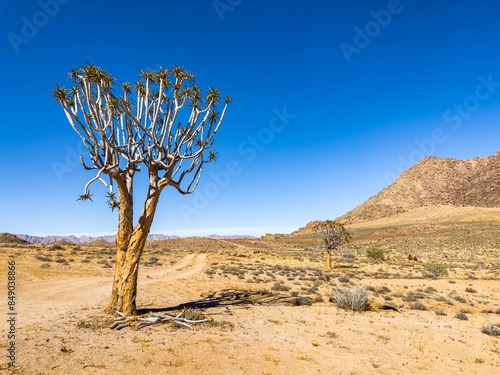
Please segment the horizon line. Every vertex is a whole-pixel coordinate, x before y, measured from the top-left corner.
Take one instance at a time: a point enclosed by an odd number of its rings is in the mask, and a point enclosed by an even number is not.
[[[195,236],[202,237],[206,237],[211,235],[228,236],[253,236],[258,237],[263,236],[268,233],[277,234],[288,234],[298,229],[299,228],[288,226],[277,226],[273,227],[246,227],[224,228],[207,228],[187,229],[183,229],[153,232],[148,233],[148,235],[153,235],[160,234],[168,236],[187,237],[191,237]],[[108,236],[117,234],[117,232],[96,232],[92,233],[76,233],[54,234],[39,234],[17,233],[14,235],[26,235],[36,237],[61,236],[73,236],[78,238],[83,236],[94,237]]]

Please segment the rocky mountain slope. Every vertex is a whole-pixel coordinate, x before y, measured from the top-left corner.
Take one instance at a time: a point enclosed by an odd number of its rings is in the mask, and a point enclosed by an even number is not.
[[[500,150],[495,155],[464,160],[446,158],[426,157],[417,164],[409,168],[404,172],[389,186],[357,207],[337,219],[343,223],[350,224],[369,221],[402,213],[421,207],[437,206],[480,207],[491,208],[500,206]]]

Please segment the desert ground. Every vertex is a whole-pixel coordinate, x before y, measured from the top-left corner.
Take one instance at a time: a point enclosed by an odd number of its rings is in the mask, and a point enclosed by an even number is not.
[[[318,245],[318,237],[314,232],[294,235],[268,235],[258,239],[217,240],[194,238],[149,242],[142,259],[139,279],[138,302],[141,314],[188,311],[224,314],[210,316],[212,321],[195,325],[193,330],[174,323],[158,324],[138,329],[130,325],[120,330],[109,329],[115,318],[103,312],[110,296],[114,256],[114,246],[29,245],[1,244],[1,280],[7,280],[7,261],[15,259],[17,276],[16,305],[17,310],[16,369],[7,369],[7,318],[2,317],[0,372],[26,374],[494,374],[500,373],[500,336],[483,332],[484,328],[500,324],[500,209],[436,208],[425,209],[367,223],[350,225],[353,241],[334,256],[332,270],[324,270],[325,253]],[[353,288],[357,286],[368,287],[370,306],[361,312],[338,308],[330,295],[332,288]],[[2,296],[8,296],[4,281],[1,286]]]

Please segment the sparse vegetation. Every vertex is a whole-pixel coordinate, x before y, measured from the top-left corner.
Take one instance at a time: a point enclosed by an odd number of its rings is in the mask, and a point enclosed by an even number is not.
[[[169,330],[182,328],[180,340],[186,344],[211,343],[216,347],[241,343],[242,335],[249,344],[254,336],[262,350],[269,350],[273,358],[282,358],[284,352],[274,342],[260,336],[259,324],[264,324],[271,335],[288,340],[286,346],[305,342],[318,356],[335,347],[338,352],[360,354],[360,348],[375,348],[380,358],[386,353],[386,344],[401,345],[403,349],[426,360],[430,359],[429,340],[439,346],[439,358],[456,369],[449,355],[456,342],[469,348],[468,360],[455,366],[481,365],[485,373],[491,372],[500,326],[492,325],[500,313],[498,304],[499,292],[493,287],[500,278],[498,255],[497,231],[492,230],[489,239],[477,236],[477,245],[459,247],[454,238],[460,238],[459,224],[454,223],[448,234],[440,227],[439,236],[432,232],[416,232],[409,236],[395,236],[392,228],[387,239],[379,234],[385,230],[353,229],[353,241],[332,255],[332,264],[336,264],[335,270],[324,270],[316,246],[318,235],[303,239],[292,236],[273,237],[269,239],[211,241],[204,239],[180,239],[158,243],[158,247],[146,246],[140,271],[145,286],[140,303],[153,302],[152,306],[139,307],[147,316],[149,309],[178,315],[184,306],[173,306],[184,302],[196,312],[198,306],[209,306],[212,311],[234,313],[226,321],[215,315],[212,321],[199,323],[194,331],[177,324],[152,327],[137,331],[128,328],[129,343],[148,354],[159,347],[166,355],[166,365],[185,350],[162,343]],[[64,275],[72,293],[83,274],[112,277],[111,256],[114,251],[102,244],[82,245],[78,252],[74,247],[64,246],[65,250],[55,250],[37,245],[32,248],[6,247],[3,257],[21,258],[23,277],[33,271],[33,280],[53,283],[53,275]],[[38,341],[28,341],[22,345],[45,344],[48,337],[47,346],[37,346],[39,352],[50,355],[49,345],[61,354],[72,356],[80,352],[73,337],[86,341],[79,335],[83,332],[97,341],[97,345],[115,350],[118,345],[108,331],[113,319],[96,323],[105,318],[94,307],[90,306],[75,311],[66,317],[75,322],[84,319],[90,323],[73,332],[63,326],[55,328],[55,323],[48,322],[50,329],[58,335],[31,331],[26,335]],[[352,291],[356,285],[363,285],[367,292],[369,313],[358,315],[347,302],[341,310],[332,292],[338,288]],[[437,280],[434,274],[425,269],[427,262],[407,260],[410,253],[419,257],[428,256],[434,264],[445,265],[452,280]],[[163,292],[163,287],[184,290],[188,298],[174,301]],[[384,262],[364,256],[370,248],[384,249],[386,258]],[[79,302],[89,296],[66,293],[65,297]],[[475,346],[481,326],[485,334],[482,345]],[[206,258],[204,267],[194,266],[203,252]],[[445,237],[449,247],[433,246]],[[76,350],[74,354],[58,351],[63,346]],[[416,327],[425,327],[426,335],[416,335]],[[318,357],[311,354],[309,364],[319,363]],[[102,287],[97,284],[89,292],[98,294]],[[457,313],[464,314],[470,320],[459,320]],[[336,332],[320,334],[333,326]],[[486,226],[475,232],[482,234],[490,226]],[[363,343],[351,343],[362,335]],[[214,295],[206,295],[208,290],[219,291]],[[53,293],[53,301],[64,300]],[[379,360],[376,364],[384,370],[384,364]],[[100,291],[101,299],[109,291]],[[59,311],[48,311],[56,317]],[[408,367],[408,373],[419,369]],[[410,358],[402,351],[402,359]],[[104,356],[112,350],[102,350]],[[236,331],[234,335],[225,335],[231,331]],[[356,257],[345,257],[350,252]],[[313,340],[319,346],[310,346]]]

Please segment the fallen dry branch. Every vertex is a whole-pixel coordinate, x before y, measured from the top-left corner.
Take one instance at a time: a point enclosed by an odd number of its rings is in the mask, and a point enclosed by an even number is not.
[[[204,319],[190,319],[183,317],[189,313],[193,316],[191,310],[184,309],[179,314],[175,315],[167,313],[157,314],[150,311],[151,317],[143,317],[127,316],[120,312],[116,312],[122,317],[115,318],[115,322],[109,328],[119,330],[128,326],[134,326],[138,329],[158,323],[170,322],[178,324],[191,329],[195,329],[191,324],[196,324],[211,321],[213,319],[205,316],[210,315],[232,315],[231,313],[215,312],[210,313],[198,311],[194,314]]]

